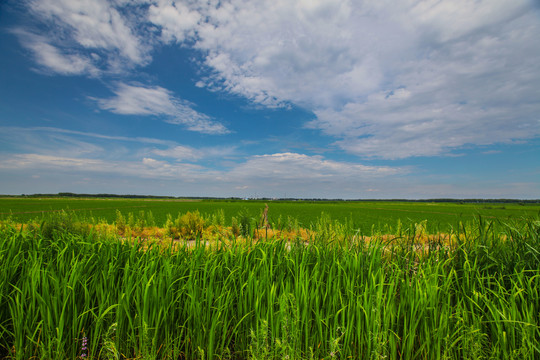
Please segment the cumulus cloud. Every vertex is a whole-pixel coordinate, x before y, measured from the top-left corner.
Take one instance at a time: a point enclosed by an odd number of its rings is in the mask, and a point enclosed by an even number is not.
[[[213,121],[209,116],[194,110],[188,102],[175,98],[169,90],[158,86],[129,85],[124,83],[118,83],[116,87],[113,91],[116,96],[106,99],[96,99],[99,107],[117,114],[128,115],[146,115],[163,116],[167,122],[186,126],[188,130],[204,133],[213,134],[223,134],[229,132],[223,125]]]

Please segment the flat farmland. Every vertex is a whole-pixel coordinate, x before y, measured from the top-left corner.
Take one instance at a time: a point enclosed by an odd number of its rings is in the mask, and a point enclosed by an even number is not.
[[[0,198],[2,217],[0,227],[0,359],[206,359],[210,360],[421,359],[540,359],[540,272],[538,268],[540,249],[539,205],[529,204],[395,202],[267,201],[27,198]],[[267,203],[270,229],[257,228]]]
[[[92,217],[98,220],[113,223],[116,218],[117,209],[125,215],[131,213],[135,215],[151,212],[158,225],[164,224],[169,213],[175,218],[179,213],[198,211],[205,217],[223,211],[226,222],[230,222],[232,217],[242,213],[254,218],[259,218],[266,204],[269,206],[268,217],[270,223],[297,221],[300,226],[308,228],[324,215],[339,222],[350,221],[354,227],[365,233],[374,228],[383,230],[386,228],[391,231],[399,221],[405,226],[427,220],[427,230],[431,232],[447,231],[461,221],[466,222],[481,217],[499,222],[513,222],[536,217],[540,214],[540,204],[500,203],[416,202],[382,201],[274,201],[240,200],[146,199],[104,198],[0,198],[0,220],[10,217],[17,222],[25,222],[45,218],[52,213],[63,210],[75,212],[78,217],[86,219]]]

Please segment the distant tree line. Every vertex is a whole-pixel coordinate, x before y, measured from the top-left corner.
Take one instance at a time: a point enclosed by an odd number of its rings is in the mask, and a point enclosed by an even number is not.
[[[190,199],[234,201],[241,200],[274,201],[290,201],[335,202],[368,202],[375,201],[398,202],[425,202],[448,203],[506,203],[535,204],[540,203],[540,199],[484,199],[480,198],[476,199],[436,198],[430,199],[342,199],[336,198],[332,199],[326,198],[271,198],[267,197],[255,198],[227,197],[184,196],[179,197],[169,196],[146,195],[124,194],[123,195],[102,193],[100,194],[84,194],[68,192],[60,192],[56,194],[38,194],[6,195],[0,195],[3,197],[27,197],[31,198],[46,197],[84,198],[116,198],[139,199]]]

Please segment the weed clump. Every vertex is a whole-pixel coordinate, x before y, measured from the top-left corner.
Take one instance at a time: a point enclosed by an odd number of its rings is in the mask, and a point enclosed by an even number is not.
[[[58,212],[54,212],[45,219],[42,222],[40,226],[41,235],[46,239],[53,239],[66,233],[75,234],[83,236],[88,236],[91,232],[91,225],[83,219],[78,219],[75,214],[75,213],[63,210]]]
[[[198,211],[193,212],[188,212],[184,214],[178,214],[177,218],[173,220],[172,216],[168,215],[167,220],[165,224],[166,231],[166,235],[173,238],[194,239],[202,237],[205,226],[205,220]]]

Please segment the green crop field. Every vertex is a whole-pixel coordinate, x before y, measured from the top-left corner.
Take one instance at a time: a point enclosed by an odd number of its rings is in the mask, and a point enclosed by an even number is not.
[[[5,198],[0,199],[0,359],[124,359],[218,360],[413,359],[540,359],[540,204],[367,201],[278,201],[127,199],[115,198]],[[267,218],[261,215],[268,204]]]
[[[229,225],[232,218],[242,212],[258,219],[267,202],[269,206],[268,216],[270,223],[285,222],[291,219],[297,220],[300,226],[308,228],[324,213],[332,219],[340,221],[350,220],[354,227],[365,233],[369,233],[373,227],[380,229],[388,228],[391,232],[399,220],[406,226],[427,220],[427,227],[430,232],[447,231],[459,221],[470,221],[479,216],[504,222],[520,220],[538,216],[540,212],[540,204],[496,203],[445,203],[377,201],[369,202],[294,201],[192,200],[131,199],[27,198],[0,198],[0,219],[11,218],[16,221],[23,222],[47,217],[52,211],[69,210],[75,212],[82,218],[93,218],[112,223],[116,220],[116,210],[120,211],[126,216],[130,213],[137,215],[142,211],[151,212],[157,225],[162,226],[170,213],[174,218],[180,213],[191,211],[198,211],[207,217],[219,210],[223,210],[226,221]]]

